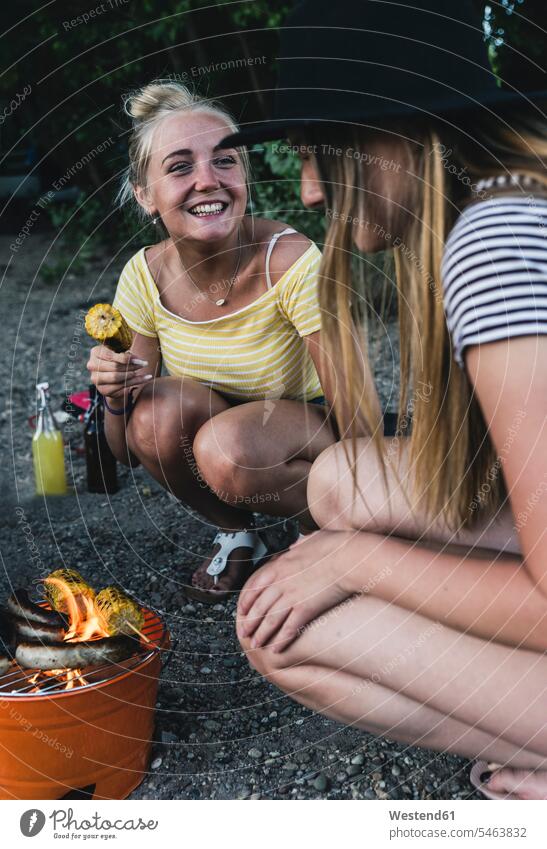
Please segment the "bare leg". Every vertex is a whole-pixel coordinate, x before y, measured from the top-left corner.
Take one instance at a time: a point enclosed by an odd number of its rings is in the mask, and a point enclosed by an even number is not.
[[[129,448],[151,475],[163,486],[179,499],[201,513],[215,525],[229,531],[240,530],[252,524],[252,517],[247,510],[228,505],[212,492],[201,475],[194,456],[193,444],[197,431],[209,418],[229,408],[228,402],[217,393],[195,381],[164,376],[143,388],[127,428]],[[230,566],[221,577],[215,589],[220,593],[241,585],[250,568],[250,550],[241,546],[231,553],[228,560]],[[192,587],[211,589],[213,581],[205,572],[212,558],[219,550],[218,544],[197,569],[192,578]]]
[[[225,530],[239,530],[252,526],[252,511],[262,511],[279,515],[306,515],[306,481],[311,462],[333,439],[323,411],[316,407],[295,402],[276,401],[273,410],[263,402],[253,402],[232,407],[223,397],[196,381],[167,377],[158,379],[142,389],[127,429],[129,448],[151,475],[178,498],[200,512],[214,524]],[[218,546],[195,572],[191,582],[197,589],[222,593],[240,587],[252,567],[249,548],[236,548],[228,559],[230,566],[220,577],[216,586],[206,570]],[[282,480],[288,492],[282,492],[276,478],[286,464],[292,472]],[[279,419],[279,407],[284,408],[287,430],[282,429]],[[273,466],[272,479],[268,483],[270,470],[261,468],[266,464]],[[228,420],[222,417],[232,414]]]
[[[201,472],[211,488],[223,501],[233,506],[244,506],[248,509],[260,509],[269,514],[296,518],[311,529],[316,527],[307,507],[307,478],[313,462],[335,439],[323,407],[284,399],[273,402],[251,402],[233,407],[211,418],[200,430],[194,442],[195,455]]]
[[[294,699],[337,719],[410,744],[513,765],[525,769],[547,768],[547,723],[544,709],[547,674],[547,658],[537,653],[511,649],[457,632],[425,618],[371,597],[357,597],[318,619],[284,652],[276,655],[268,647],[252,651],[249,639],[239,636],[251,664]]]
[[[351,444],[338,443],[328,448],[315,462],[309,475],[308,498],[311,513],[320,527],[333,530],[361,530],[428,542],[474,547],[510,553],[520,553],[520,547],[510,508],[505,506],[491,521],[482,520],[472,529],[450,530],[440,517],[428,518],[421,506],[411,506],[407,493],[410,489],[406,444],[405,438],[386,438],[387,478],[388,485],[386,489],[374,445],[367,439],[357,439],[357,482],[360,489],[354,490],[352,474],[344,448],[351,452]]]
[[[455,543],[468,548],[473,547],[475,555],[479,553],[477,547],[498,552],[521,552],[510,508],[504,508],[492,521],[479,523],[472,531],[464,530],[454,534],[440,521],[427,521],[424,511],[410,509],[404,490],[404,483],[408,475],[408,465],[405,461],[405,440],[387,440],[386,454],[397,469],[397,475],[389,468],[387,492],[374,449],[368,440],[360,440],[358,447],[357,477],[364,499],[354,492],[349,466],[341,445],[330,448],[315,462],[310,475],[308,494],[311,512],[321,526],[342,529],[360,529],[421,540],[444,546]],[[512,792],[520,798],[547,798],[547,773],[540,772],[529,773],[507,768],[494,772],[488,787],[497,792]],[[493,757],[491,748],[481,751],[485,759],[536,770],[539,765],[531,760],[526,764],[519,764],[510,756],[504,756],[501,750]],[[470,755],[480,757],[479,739],[473,741],[474,751]],[[523,692],[519,700],[519,705],[526,705],[527,694]],[[507,683],[500,682],[501,692],[507,689]]]

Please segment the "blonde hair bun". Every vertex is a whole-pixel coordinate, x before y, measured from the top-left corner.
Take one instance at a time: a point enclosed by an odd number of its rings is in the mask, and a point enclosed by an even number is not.
[[[159,79],[128,95],[124,101],[124,111],[136,122],[143,122],[153,119],[163,112],[169,112],[194,106],[200,101],[187,87],[173,80],[163,80]]]

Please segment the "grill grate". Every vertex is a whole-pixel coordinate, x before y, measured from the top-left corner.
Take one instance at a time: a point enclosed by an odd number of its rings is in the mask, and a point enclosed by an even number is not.
[[[0,699],[7,697],[33,697],[40,698],[65,692],[78,693],[91,687],[98,686],[140,666],[154,654],[167,646],[167,632],[164,622],[157,613],[143,607],[145,621],[142,632],[150,642],[141,640],[141,650],[120,663],[108,663],[98,666],[82,667],[79,671],[84,679],[84,684],[75,677],[73,687],[67,690],[66,671],[53,675],[46,674],[40,670],[23,668],[14,663],[0,678]]]

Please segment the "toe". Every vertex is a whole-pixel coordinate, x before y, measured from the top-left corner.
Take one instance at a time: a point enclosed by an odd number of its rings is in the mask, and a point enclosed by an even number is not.
[[[501,793],[510,794],[516,798],[521,799],[532,800],[547,799],[547,773],[535,773],[527,770],[504,768],[493,773],[487,785],[490,790],[497,793]]]

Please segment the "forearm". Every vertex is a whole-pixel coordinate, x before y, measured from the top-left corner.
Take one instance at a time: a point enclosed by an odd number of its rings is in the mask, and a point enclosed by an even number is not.
[[[547,651],[547,602],[531,579],[519,558],[482,559],[478,557],[431,550],[414,543],[361,532],[347,533],[348,541],[336,554],[339,579],[347,594],[368,593],[461,631],[509,645],[522,647],[537,651]]]
[[[110,449],[118,461],[124,465],[131,467],[139,466],[140,462],[138,459],[129,449],[126,430],[129,419],[130,411],[124,414],[115,415],[105,408],[105,433]],[[121,411],[127,408],[130,402],[127,392],[124,396],[107,399],[109,405],[112,409]]]

